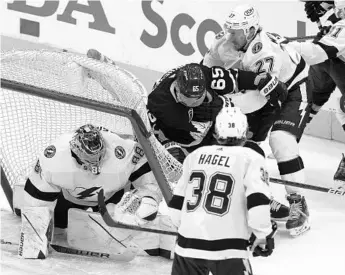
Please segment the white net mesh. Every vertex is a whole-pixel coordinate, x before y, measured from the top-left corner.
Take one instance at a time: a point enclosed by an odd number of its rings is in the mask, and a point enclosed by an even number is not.
[[[127,118],[47,99],[9,90],[2,87],[0,91],[0,101],[1,105],[0,112],[0,162],[11,185],[23,185],[33,166],[39,153],[61,134],[72,131],[83,124],[90,123],[98,126],[102,126],[121,135],[125,135],[129,138],[134,138],[134,133],[131,122]],[[13,51],[1,53],[1,78],[18,82],[25,84],[56,91],[56,94],[67,94],[108,103],[115,106],[126,107],[136,110],[142,119],[147,129],[150,128],[146,112],[147,92],[140,82],[129,72],[116,66],[102,63],[78,54],[47,51]],[[160,144],[155,138],[151,137],[149,141],[165,175],[171,181],[177,180],[181,173],[181,166]]]

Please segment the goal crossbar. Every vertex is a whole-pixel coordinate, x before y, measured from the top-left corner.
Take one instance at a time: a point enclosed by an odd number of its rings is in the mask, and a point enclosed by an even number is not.
[[[27,84],[11,80],[1,78],[1,87],[13,91],[28,94],[34,96],[52,100],[72,105],[86,108],[114,115],[118,115],[129,119],[136,134],[136,136],[143,149],[151,168],[151,169],[155,176],[164,198],[167,203],[171,200],[172,194],[167,179],[161,169],[158,161],[154,154],[148,141],[152,133],[147,130],[139,114],[133,109],[123,106],[106,103],[91,99],[69,94],[64,94],[56,91]],[[12,202],[10,202],[12,208],[13,207]]]

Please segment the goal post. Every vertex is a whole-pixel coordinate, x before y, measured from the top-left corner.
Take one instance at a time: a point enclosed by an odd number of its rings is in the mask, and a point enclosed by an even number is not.
[[[171,184],[180,177],[182,170],[181,164],[171,156],[157,140],[151,131],[146,111],[147,93],[141,82],[129,72],[117,66],[100,62],[78,54],[49,51],[13,51],[1,53],[1,64],[0,117],[0,162],[7,180],[12,190],[15,186],[23,186],[37,159],[37,155],[57,137],[84,124],[89,123],[104,127],[123,136],[137,140],[142,146],[151,168],[167,203],[172,197]]]

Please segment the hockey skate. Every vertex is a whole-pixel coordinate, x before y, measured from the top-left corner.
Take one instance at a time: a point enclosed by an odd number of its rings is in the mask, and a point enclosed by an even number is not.
[[[339,188],[344,188],[345,190],[345,153],[344,155],[343,153],[342,158],[337,169],[337,170],[334,175],[334,180],[338,185],[338,183],[340,184]]]
[[[275,220],[276,221],[286,221],[289,216],[290,209],[286,206],[277,201],[272,198],[271,197],[270,205],[270,209],[271,219]]]
[[[305,197],[299,194],[294,193],[292,194],[287,195],[287,200],[289,201],[290,205],[290,215],[286,225],[287,230],[289,230],[291,236],[296,236],[300,235],[310,229],[309,220],[309,212],[305,198]]]

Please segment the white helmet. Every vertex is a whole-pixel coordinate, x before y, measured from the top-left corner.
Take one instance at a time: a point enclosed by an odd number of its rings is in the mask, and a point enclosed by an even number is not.
[[[339,1],[334,1],[335,6],[334,11],[335,14],[338,18],[345,19],[345,1],[341,1],[337,0]]]
[[[247,36],[251,27],[254,27],[256,33],[260,28],[260,18],[258,13],[256,9],[252,6],[245,4],[246,5],[242,5],[238,6],[230,12],[230,14],[227,18],[223,26],[225,31],[232,29],[240,29],[244,30],[244,34]]]
[[[214,136],[218,142],[222,144],[225,143],[230,143],[227,141],[239,141],[241,142],[246,140],[246,136],[248,131],[248,126],[247,117],[241,112],[240,108],[236,107],[224,107],[219,113],[216,118],[215,127],[215,131]]]

